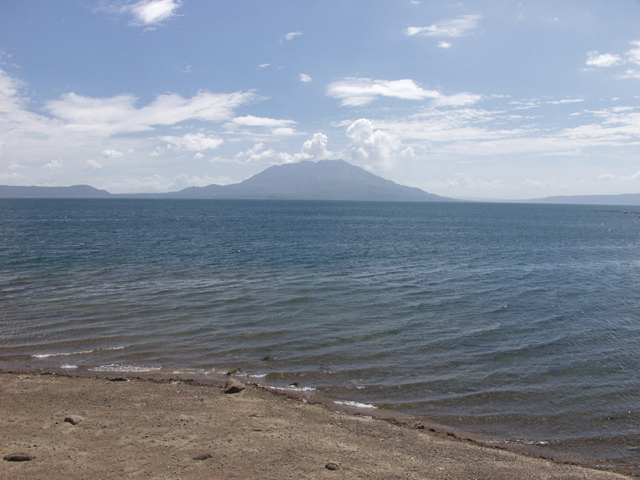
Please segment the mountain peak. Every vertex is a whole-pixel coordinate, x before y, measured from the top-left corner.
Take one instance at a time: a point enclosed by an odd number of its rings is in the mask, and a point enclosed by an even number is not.
[[[171,195],[177,198],[182,194],[188,194],[189,198],[285,199],[296,200],[343,200],[366,201],[452,201],[454,200],[428,193],[420,189],[397,184],[342,160],[321,160],[316,162],[306,161],[272,166],[248,179],[240,183],[226,186],[212,185],[200,188],[189,188]]]

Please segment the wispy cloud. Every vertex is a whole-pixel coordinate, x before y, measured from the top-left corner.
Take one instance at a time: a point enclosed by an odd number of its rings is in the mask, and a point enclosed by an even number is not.
[[[312,79],[309,75],[305,74],[300,74],[300,81],[303,82],[311,82],[312,80]]]
[[[283,40],[290,41],[297,37],[304,35],[302,34],[304,33],[300,31],[296,31],[294,32],[290,32],[286,34],[283,38]]]
[[[462,93],[450,96],[446,96],[435,90],[424,89],[410,79],[393,80],[393,81],[364,78],[346,78],[346,79],[329,84],[326,92],[329,97],[340,99],[341,105],[355,107],[369,104],[381,97],[387,97],[408,100],[433,100],[436,104],[444,106],[456,106],[472,104],[480,100],[481,96],[468,93]]]
[[[433,37],[452,38],[460,37],[471,34],[477,28],[482,17],[477,14],[472,15],[466,15],[451,19],[441,21],[429,26],[423,27],[408,27],[405,33],[410,36],[418,35],[419,36]]]
[[[346,78],[346,79],[329,84],[327,88],[327,95],[333,98],[340,99],[343,106],[361,106],[371,103],[380,97],[390,97],[408,100],[422,100],[430,98],[433,99],[439,97],[440,93],[436,91],[423,89],[416,84],[413,80],[405,79],[392,81],[382,80],[377,80],[366,78]]]
[[[191,98],[184,98],[177,94],[158,95],[153,102],[140,108],[136,107],[137,98],[131,95],[122,95],[105,98],[93,98],[70,93],[65,94],[58,100],[49,101],[46,105],[46,110],[65,123],[65,128],[70,130],[108,136],[123,133],[132,133],[152,130],[157,125],[172,125],[189,120],[212,121],[221,121],[231,118],[235,108],[255,98],[253,92],[224,94],[217,94],[203,91]]]
[[[206,135],[202,133],[190,133],[180,137],[174,136],[161,136],[160,139],[180,149],[198,152],[211,149],[215,149],[223,144],[223,140],[215,135]]]

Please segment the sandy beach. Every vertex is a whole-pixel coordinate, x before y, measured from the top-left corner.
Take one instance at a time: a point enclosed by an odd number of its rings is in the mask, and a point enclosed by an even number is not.
[[[307,403],[249,385],[239,393],[225,394],[221,386],[178,381],[159,382],[139,379],[87,378],[34,374],[5,374],[0,374],[0,441],[2,458],[0,477],[10,479],[107,479],[124,478],[185,479],[226,478],[249,479],[344,479],[348,478],[393,479],[625,479],[624,475],[545,460],[451,438],[443,434],[364,416],[335,412],[321,405]],[[12,461],[18,453],[28,461]]]

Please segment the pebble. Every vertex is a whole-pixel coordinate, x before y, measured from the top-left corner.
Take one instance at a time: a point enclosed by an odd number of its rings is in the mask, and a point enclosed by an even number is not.
[[[244,384],[241,382],[237,380],[232,378],[227,381],[224,388],[224,393],[229,394],[234,394],[240,392],[246,388]]]
[[[198,455],[194,457],[193,456],[193,460],[203,461],[209,459],[213,457],[211,454],[207,453],[205,454]]]
[[[15,453],[7,455],[3,457],[3,460],[13,462],[21,462],[30,461],[34,459],[35,459],[35,457],[31,455],[25,453],[19,452],[21,453]]]
[[[339,469],[339,467],[336,463],[330,462],[326,464],[325,467],[328,470],[335,471]]]
[[[76,425],[84,420],[85,419],[81,416],[77,415],[72,415],[65,417],[64,422],[71,423],[72,425]]]

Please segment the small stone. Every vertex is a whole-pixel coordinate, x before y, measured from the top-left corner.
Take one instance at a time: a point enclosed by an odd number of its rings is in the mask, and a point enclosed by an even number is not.
[[[245,389],[246,388],[244,384],[236,379],[232,378],[226,382],[224,389],[224,393],[229,394],[233,394],[238,393]]]
[[[3,460],[13,462],[21,462],[30,461],[34,459],[35,459],[35,457],[31,455],[25,453],[19,452],[20,453],[15,453],[7,455],[3,457]]]
[[[325,467],[328,470],[335,471],[339,469],[339,467],[336,463],[330,462],[326,464]]]
[[[77,415],[72,415],[65,417],[64,422],[71,423],[72,425],[76,425],[83,421],[85,419],[81,416]]]
[[[207,453],[199,455],[193,457],[193,460],[202,461],[209,459],[213,457],[211,454]]]

